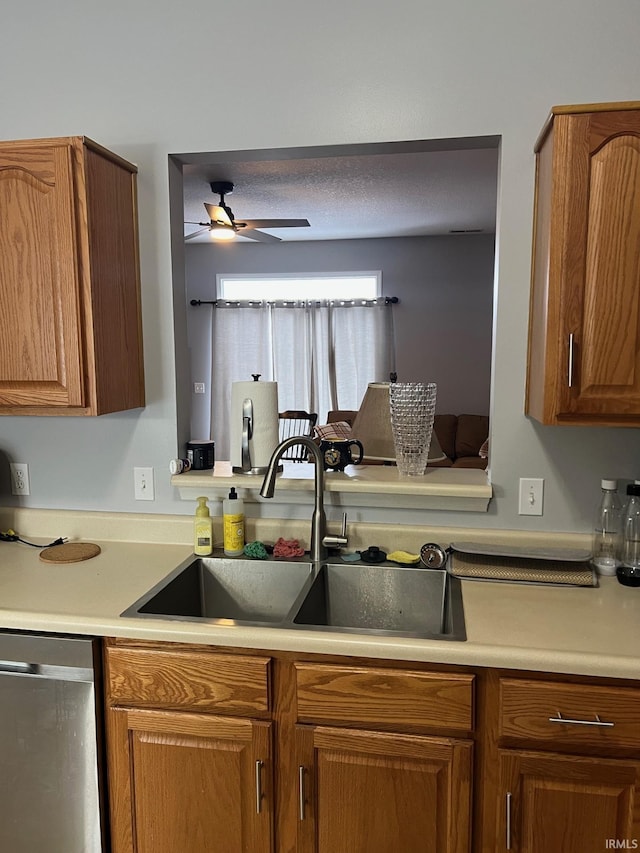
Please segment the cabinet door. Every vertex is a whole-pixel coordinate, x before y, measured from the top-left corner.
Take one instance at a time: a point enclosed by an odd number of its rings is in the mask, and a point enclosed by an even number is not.
[[[495,852],[509,850],[515,853],[600,853],[607,849],[636,847],[640,845],[640,762],[518,751],[502,750],[499,757],[500,789],[498,808],[498,835]]]
[[[0,231],[0,324],[3,344],[0,348],[0,406],[82,406],[86,403],[83,381],[81,315],[77,255],[72,154],[69,144],[33,144],[29,146],[0,146],[0,210],[3,216]]]
[[[108,744],[112,841],[113,853],[270,853],[273,849],[273,777],[271,724],[243,719],[225,718],[196,714],[139,710],[113,709],[108,712]]]
[[[456,853],[468,853],[469,844],[472,743],[460,740],[318,727],[297,726],[296,732],[297,779],[290,781],[298,790],[298,852],[303,853]]]
[[[640,110],[615,110],[571,115],[556,115],[550,132],[538,155],[538,176],[527,412],[545,423],[580,423],[636,425],[640,424],[640,203]]]

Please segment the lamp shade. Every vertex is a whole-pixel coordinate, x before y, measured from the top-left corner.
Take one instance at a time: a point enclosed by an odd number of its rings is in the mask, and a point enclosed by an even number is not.
[[[354,420],[352,430],[352,436],[363,444],[366,459],[385,462],[395,462],[396,454],[391,424],[389,397],[389,383],[369,383],[358,412]],[[427,464],[444,460],[446,457],[441,448],[434,430],[432,430],[431,440]]]

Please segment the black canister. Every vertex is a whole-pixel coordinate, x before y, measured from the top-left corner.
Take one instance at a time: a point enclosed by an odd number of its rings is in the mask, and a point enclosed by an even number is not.
[[[198,470],[213,469],[215,461],[215,444],[213,440],[192,440],[187,443],[186,450],[187,458],[191,464],[192,470]]]

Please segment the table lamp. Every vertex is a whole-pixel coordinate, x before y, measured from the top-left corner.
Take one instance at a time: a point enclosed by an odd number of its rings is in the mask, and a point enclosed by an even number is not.
[[[389,399],[389,383],[369,383],[357,415],[354,420],[352,428],[352,436],[363,444],[365,453],[365,462],[369,460],[393,463],[396,459],[395,447],[392,432]],[[446,456],[440,446],[435,431],[432,431],[427,465],[445,460]]]

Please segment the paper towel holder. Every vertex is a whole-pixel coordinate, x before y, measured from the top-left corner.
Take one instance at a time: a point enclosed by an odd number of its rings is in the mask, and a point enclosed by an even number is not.
[[[251,398],[247,398],[243,399],[242,414],[241,455],[241,466],[233,466],[231,471],[235,474],[264,475],[269,470],[269,466],[253,466],[251,458],[251,454],[250,441],[253,436],[254,423],[253,402]],[[260,378],[261,374],[252,374],[253,381],[258,382]],[[283,465],[279,465],[276,472],[280,473],[283,471]]]
[[[249,442],[253,435],[253,402],[250,397],[243,400],[242,415],[241,457],[241,466],[233,466],[232,472],[236,474],[259,475],[265,475],[269,466],[262,466],[256,467],[252,465],[251,454],[251,450]],[[281,473],[283,469],[281,465],[278,469]],[[254,380],[257,380],[254,374]]]

